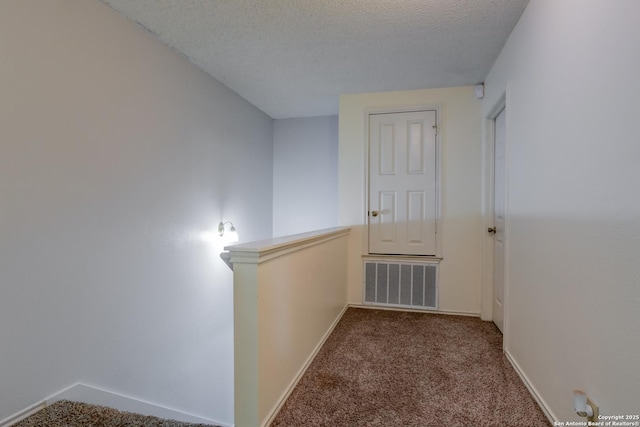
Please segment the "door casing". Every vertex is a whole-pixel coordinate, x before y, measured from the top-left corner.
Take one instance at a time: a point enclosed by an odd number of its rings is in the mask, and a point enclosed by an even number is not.
[[[482,273],[481,288],[481,320],[492,321],[493,299],[493,286],[494,238],[487,231],[488,227],[493,227],[493,212],[494,200],[493,187],[494,165],[494,135],[493,122],[496,117],[509,103],[512,83],[508,82],[501,95],[496,98],[490,109],[486,112],[483,125],[483,183],[482,187],[483,215]],[[508,333],[509,327],[508,319],[509,315],[509,243],[508,239],[509,231],[508,186],[510,119],[507,115],[506,128],[505,167],[506,171],[505,178],[505,232],[506,238],[504,244],[504,293],[503,297],[504,305],[503,348],[507,348],[509,337]]]
[[[505,307],[504,300],[504,263],[505,249],[504,244],[506,235],[505,224],[505,217],[504,213],[506,205],[505,200],[506,193],[505,189],[506,181],[506,128],[507,110],[505,106],[493,120],[494,138],[493,136],[494,146],[493,202],[493,230],[494,250],[493,254],[494,262],[493,280],[492,311],[492,318],[497,327],[503,332],[504,328],[504,311]],[[502,124],[501,131],[497,131],[500,127],[499,122]],[[499,150],[499,140],[502,146]]]

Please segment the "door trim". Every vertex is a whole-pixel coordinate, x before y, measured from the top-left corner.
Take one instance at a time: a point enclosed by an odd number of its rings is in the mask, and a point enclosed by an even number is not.
[[[483,227],[482,262],[481,297],[481,320],[493,321],[493,308],[494,244],[492,235],[486,232],[489,227],[493,227],[494,215],[494,183],[494,121],[498,114],[510,104],[510,81],[503,92],[488,111],[483,122],[483,172],[482,195]],[[505,127],[506,140],[505,151],[505,206],[504,277],[504,286],[503,305],[504,309],[503,342],[503,348],[507,348],[508,332],[508,305],[509,284],[508,263],[509,253],[508,249],[509,243],[509,225],[508,192],[508,177],[510,129],[510,117],[512,113],[507,112]]]
[[[364,150],[364,204],[362,208],[363,222],[365,229],[363,232],[362,247],[362,255],[369,255],[369,219],[367,215],[369,207],[369,191],[370,137],[369,130],[370,116],[376,114],[386,114],[401,113],[423,111],[427,110],[436,112],[436,121],[437,131],[435,140],[436,172],[436,205],[435,209],[436,221],[436,256],[424,255],[419,256],[425,259],[442,259],[442,238],[441,191],[442,151],[441,147],[442,123],[442,109],[440,105],[428,104],[423,105],[402,107],[370,108],[365,109],[364,114],[364,133],[365,137]]]

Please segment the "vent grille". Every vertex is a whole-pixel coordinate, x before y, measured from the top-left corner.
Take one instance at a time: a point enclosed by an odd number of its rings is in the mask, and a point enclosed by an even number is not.
[[[378,261],[365,261],[364,304],[391,306],[418,309],[437,309],[437,292],[438,264],[432,263],[394,263]]]

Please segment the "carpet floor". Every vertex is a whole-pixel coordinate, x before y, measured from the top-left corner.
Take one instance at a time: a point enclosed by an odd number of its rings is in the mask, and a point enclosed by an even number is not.
[[[211,425],[187,423],[115,410],[111,408],[70,401],[61,400],[43,409],[14,425],[13,427],[217,427]]]
[[[416,427],[439,426],[454,427],[487,426],[524,427],[551,426],[546,418],[504,355],[502,349],[502,336],[493,323],[470,317],[349,308],[344,315],[272,423],[272,427],[325,426],[355,426]]]
[[[461,427],[546,427],[550,424],[502,352],[502,335],[492,323],[469,317],[348,308],[344,315],[272,423],[271,427],[340,426],[428,427],[432,426]],[[203,424],[186,423],[119,411],[111,408],[67,401],[59,401],[13,426],[22,427],[216,427]]]

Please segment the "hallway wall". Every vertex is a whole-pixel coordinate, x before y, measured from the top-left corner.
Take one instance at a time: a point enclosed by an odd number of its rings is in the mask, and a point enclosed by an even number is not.
[[[217,256],[223,245],[214,232],[220,219],[233,221],[243,241],[272,237],[272,120],[142,29],[96,0],[3,0],[0,7],[0,420],[77,382],[232,425],[233,421],[233,333],[231,272]]]
[[[506,89],[507,105],[507,213],[507,285],[506,348],[558,421],[587,421],[576,416],[572,406],[572,390],[581,388],[599,405],[601,415],[638,414],[640,366],[636,360],[640,350],[640,293],[637,288],[640,278],[640,198],[638,194],[640,147],[638,140],[640,133],[640,58],[638,54],[640,3],[634,0],[607,1],[603,0],[532,0],[486,80],[486,96],[482,107],[486,116]]]
[[[273,219],[273,236],[282,236],[333,227],[337,225],[337,208],[338,116],[317,117],[274,120],[273,193],[274,214]]]

